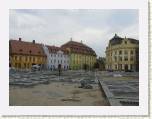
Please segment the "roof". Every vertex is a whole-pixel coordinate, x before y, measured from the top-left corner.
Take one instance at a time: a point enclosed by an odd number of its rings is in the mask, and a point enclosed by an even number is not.
[[[124,39],[126,39],[126,38],[123,38],[119,37],[116,33],[115,36],[108,42],[112,45],[116,45],[121,44]],[[139,41],[135,39],[131,38],[127,38],[127,40],[131,41],[130,42],[130,43],[135,44],[139,44]]]
[[[94,50],[88,46],[82,43],[74,41],[70,41],[61,46],[63,48],[70,48],[70,51],[76,53],[87,54],[96,56],[96,54]]]
[[[10,54],[16,54],[31,55],[42,56],[46,56],[43,50],[42,45],[42,44],[35,43],[35,41],[33,42],[27,42],[19,40],[11,40],[9,41],[10,49]]]
[[[126,38],[133,44],[139,44],[139,40],[138,40],[131,38]]]
[[[115,36],[109,41],[111,45],[121,44],[123,39],[124,38],[119,37],[116,33]]]
[[[47,49],[48,47],[49,53],[57,53],[59,51],[63,51],[64,54],[68,54],[68,50],[67,49],[54,46],[52,46],[46,45]]]

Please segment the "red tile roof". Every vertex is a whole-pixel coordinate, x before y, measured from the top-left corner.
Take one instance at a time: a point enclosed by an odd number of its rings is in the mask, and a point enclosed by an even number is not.
[[[70,48],[71,52],[85,54],[92,55],[96,56],[96,54],[94,50],[88,46],[82,43],[77,42],[73,41],[70,41],[60,47],[65,48]]]
[[[31,42],[28,42],[16,40],[10,40],[9,43],[10,47],[9,45],[10,49],[10,54],[20,54],[27,55],[42,56],[46,56],[44,53],[42,46],[42,44],[35,43]]]
[[[50,53],[57,53],[59,51],[63,51],[64,54],[68,54],[68,50],[64,48],[53,46],[51,46],[47,45],[47,47]]]

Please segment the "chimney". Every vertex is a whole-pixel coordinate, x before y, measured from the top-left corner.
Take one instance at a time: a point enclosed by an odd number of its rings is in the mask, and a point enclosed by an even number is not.
[[[33,40],[33,44],[35,44],[35,40]]]
[[[20,41],[23,39],[19,38],[19,42]]]
[[[71,36],[70,41],[72,41],[72,37]]]

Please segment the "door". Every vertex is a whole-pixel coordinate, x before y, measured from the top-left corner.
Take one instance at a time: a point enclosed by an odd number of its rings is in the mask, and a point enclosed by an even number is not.
[[[128,66],[129,65],[125,64],[125,71],[128,71]]]

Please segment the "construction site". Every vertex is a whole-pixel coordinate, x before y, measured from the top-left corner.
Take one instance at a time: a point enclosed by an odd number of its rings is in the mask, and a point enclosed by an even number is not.
[[[139,106],[139,74],[136,72],[118,72],[98,71],[85,71],[81,70],[77,71],[62,71],[60,77],[58,71],[18,71],[10,70],[9,75],[9,105],[12,106]]]

